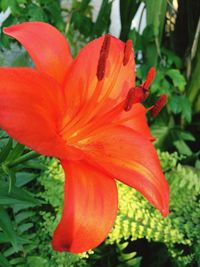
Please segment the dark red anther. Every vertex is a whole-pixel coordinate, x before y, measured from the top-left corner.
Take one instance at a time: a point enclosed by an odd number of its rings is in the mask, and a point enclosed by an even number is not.
[[[155,77],[156,73],[155,69],[152,67],[151,67],[147,75],[146,79],[142,85],[144,88],[144,89],[148,90]]]
[[[144,91],[142,87],[138,86],[139,87],[134,87],[130,89],[127,95],[124,107],[124,110],[127,111],[131,110],[133,104],[142,102],[144,99]]]
[[[111,36],[108,34],[106,34],[101,48],[100,53],[99,59],[97,67],[97,72],[96,74],[99,81],[103,79],[105,74],[106,62],[109,52],[110,44],[111,40]]]
[[[157,101],[155,103],[151,111],[151,117],[153,118],[157,117],[157,116],[162,109],[165,105],[167,101],[168,97],[166,94],[162,94],[164,95],[161,95]]]
[[[125,42],[124,53],[123,64],[124,66],[128,64],[132,50],[132,40],[128,39],[130,40],[127,40],[126,44]]]
[[[144,96],[142,102],[143,102],[147,99],[150,94],[150,92],[143,87],[142,87],[144,94]]]

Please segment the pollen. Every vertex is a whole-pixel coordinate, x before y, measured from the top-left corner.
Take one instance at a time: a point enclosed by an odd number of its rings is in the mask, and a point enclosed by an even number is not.
[[[99,81],[103,79],[105,74],[106,65],[106,61],[109,53],[110,44],[111,40],[111,36],[108,34],[106,34],[100,51],[100,54],[97,67],[97,71],[96,75]]]
[[[164,95],[161,95],[157,101],[155,103],[151,111],[151,117],[153,118],[157,117],[157,116],[165,105],[167,101],[168,97],[166,94],[162,94]]]
[[[123,63],[124,66],[128,64],[132,50],[132,40],[129,39],[125,44],[124,50],[124,54]]]

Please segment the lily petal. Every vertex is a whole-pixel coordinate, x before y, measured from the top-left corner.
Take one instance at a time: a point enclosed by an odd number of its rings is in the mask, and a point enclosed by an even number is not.
[[[168,212],[169,196],[169,187],[163,174],[161,168],[157,154],[151,142],[135,131],[129,128],[121,126],[122,127],[117,127],[108,129],[104,132],[99,132],[95,135],[81,141],[84,147],[85,151],[89,156],[88,160],[95,162],[96,166],[100,167],[109,173],[112,177],[117,179],[141,192],[146,197],[149,202],[159,209],[163,216],[167,216]]]
[[[67,77],[65,85],[65,91],[68,110],[67,113],[70,118],[78,112],[84,116],[84,122],[86,116],[91,117],[100,112],[105,112],[110,109],[124,98],[125,98],[130,87],[134,86],[135,80],[134,66],[135,66],[133,51],[131,51],[129,60],[126,65],[123,65],[124,52],[125,44],[114,37],[110,36],[110,43],[105,66],[105,74],[103,79],[100,82],[97,77],[97,69],[102,45],[105,37],[101,37],[92,41],[82,48],[73,63],[70,71],[70,75]],[[76,88],[75,90],[71,90],[71,88]]]
[[[65,142],[62,140],[58,133],[59,125],[62,119],[63,109],[63,105],[61,91],[57,82],[48,76],[49,75],[42,74],[30,68],[0,68],[0,127],[4,129],[11,137],[42,154],[58,157],[65,157],[75,156],[72,148],[66,146]]]
[[[62,251],[67,251],[75,253],[79,253],[93,248],[99,245],[104,240],[111,229],[115,219],[117,211],[117,188],[114,180],[108,177],[102,172],[88,164],[82,161],[62,161],[62,165],[65,171],[66,176],[65,187],[65,191],[64,208],[61,220],[55,231],[52,242],[53,250]]]
[[[136,104],[134,104],[131,110],[127,112],[125,112],[125,111],[120,114],[120,119],[124,120],[126,121],[122,122],[123,125],[128,127],[136,131],[146,138],[151,141],[155,141],[155,137],[151,134],[148,124],[147,125],[146,114],[147,110],[146,109],[142,104],[138,103]],[[131,119],[127,120],[126,119],[127,117]]]
[[[65,75],[69,67],[72,62],[72,58],[70,53],[69,46],[65,38],[57,29],[50,25],[46,23],[42,22],[27,22],[15,25],[3,29],[4,33],[18,40],[25,48],[28,52],[32,58],[38,70],[46,73],[55,79],[60,83],[63,83]]]

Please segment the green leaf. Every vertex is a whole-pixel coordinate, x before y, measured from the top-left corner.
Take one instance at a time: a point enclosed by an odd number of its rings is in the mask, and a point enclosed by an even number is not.
[[[9,188],[7,183],[2,181],[0,181],[0,205],[7,205],[11,206],[19,204],[26,204],[30,206],[40,205],[39,204],[41,203],[33,197],[30,193],[23,189],[19,188],[15,186],[13,187],[11,192],[9,194],[8,190]]]
[[[172,81],[174,86],[178,88],[180,92],[183,92],[185,88],[186,84],[186,81],[183,75],[181,74],[179,70],[175,69],[169,69],[166,73],[166,75],[170,77]]]
[[[3,231],[8,237],[11,244],[12,244],[16,251],[18,250],[17,243],[16,235],[14,230],[13,225],[9,217],[7,211],[2,208],[0,208],[0,226]]]
[[[197,51],[197,53],[196,57],[194,61],[191,77],[189,81],[188,86],[187,94],[189,98],[190,102],[191,102],[195,109],[195,112],[199,112],[200,110],[200,100],[199,102],[200,94],[200,76],[199,72],[200,68],[200,40],[198,46]]]
[[[25,232],[31,228],[33,227],[33,223],[25,223],[19,226],[18,227],[19,232],[21,233]]]
[[[33,3],[32,2],[29,6],[28,4],[28,11],[27,11],[32,21],[45,21],[45,14],[41,7]]]
[[[163,35],[162,34],[162,33],[164,25],[166,11],[167,5],[167,0],[145,0],[147,11],[147,25],[153,25],[153,28],[155,36]]]
[[[45,259],[39,256],[30,256],[27,258],[28,266],[29,267],[34,267],[39,266],[46,267],[50,266],[48,264],[48,261]]]
[[[17,172],[16,175],[16,185],[17,187],[21,187],[27,184],[37,177],[37,174],[29,172]]]
[[[8,142],[5,147],[4,146],[0,153],[0,163],[4,161],[5,161],[9,154],[12,148],[12,146],[13,142],[11,138],[9,138]]]
[[[96,22],[94,24],[93,28],[92,37],[97,37],[102,35],[103,33],[108,32],[109,27],[110,23],[110,18],[112,3],[110,0],[103,0],[101,6],[100,10],[97,17]]]
[[[175,114],[182,113],[183,118],[188,122],[191,122],[192,114],[191,104],[190,103],[187,97],[183,95],[179,96],[178,95],[174,95],[173,97],[169,99],[169,106],[171,109]]]
[[[17,143],[10,154],[8,158],[9,161],[15,160],[17,158],[22,155],[25,146],[21,144]]]
[[[19,213],[15,216],[15,220],[17,224],[18,224],[27,219],[28,218],[32,217],[32,216],[36,214],[32,211],[23,211]]]
[[[80,12],[85,12],[89,5],[91,1],[92,0],[82,0],[80,3],[80,7],[79,8]]]
[[[140,4],[140,2],[138,1],[129,0],[123,1],[125,0],[120,0],[120,13],[121,27],[120,38],[122,41],[126,41],[128,39],[128,35],[130,30],[132,21],[135,15]]]
[[[72,16],[71,21],[74,25],[76,29],[80,31],[83,35],[87,36],[87,37],[91,35],[92,29],[93,24],[91,19],[84,15],[79,12],[74,12]]]
[[[4,256],[1,252],[0,254],[0,266],[3,267],[11,267],[11,266],[9,262]]]
[[[182,154],[189,156],[192,155],[192,152],[188,145],[182,140],[178,140],[173,142],[175,146],[181,155]]]
[[[7,243],[11,242],[10,241],[10,239],[6,233],[2,232],[0,232],[0,244]]]

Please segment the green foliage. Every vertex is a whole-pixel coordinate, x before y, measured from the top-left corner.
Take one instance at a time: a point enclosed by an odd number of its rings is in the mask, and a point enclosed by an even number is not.
[[[14,24],[21,22],[30,21],[43,21],[48,22],[56,26],[59,30],[64,30],[64,25],[63,18],[61,14],[60,1],[56,0],[55,1],[47,0],[37,0],[33,1],[23,0],[2,0],[0,3],[1,10],[5,11],[9,6],[11,10],[11,15],[7,18],[3,25],[4,26],[6,26]],[[4,45],[8,43],[8,39],[4,39],[7,37],[3,37],[3,41]]]
[[[47,160],[47,165],[50,169],[46,169],[39,159],[33,159],[38,155],[34,152],[27,152],[22,145],[15,143],[1,131],[0,150],[0,160],[1,164],[0,173],[0,246],[1,250],[0,259],[0,266],[5,267],[29,267],[42,266],[46,267],[65,266],[70,267],[75,266],[80,267],[85,266],[85,261],[77,255],[56,253],[51,249],[51,237],[61,214],[61,205],[63,194],[63,174],[61,173],[62,178],[57,188],[60,192],[60,198],[56,203],[57,197],[55,194],[55,185],[51,176],[51,167]],[[43,177],[50,176],[51,186],[52,190],[43,194],[39,192],[44,183],[38,184],[38,192],[36,198],[36,188],[34,185],[34,194],[30,192],[32,188],[31,183],[41,172],[44,168]],[[55,209],[54,215],[47,211],[47,207],[52,204]],[[11,172],[15,178],[11,185],[9,176]],[[58,171],[54,172],[58,182],[59,180]],[[59,166],[57,162],[54,162],[54,168]],[[60,213],[56,210],[60,205]],[[48,187],[48,182],[45,186]],[[50,201],[47,200],[49,196]]]
[[[150,206],[145,199],[142,198],[141,195],[134,190],[122,184],[118,184],[119,192],[119,212],[113,230],[109,235],[108,243],[120,242],[122,240],[136,240],[141,238],[145,238],[150,241],[164,242],[178,266],[186,266],[191,263],[197,261],[200,255],[197,247],[200,241],[199,237],[200,227],[199,220],[200,222],[200,204],[198,196],[199,196],[200,182],[199,176],[193,168],[177,164],[178,158],[177,154],[170,154],[166,152],[160,154],[162,165],[167,172],[166,173],[170,186],[171,193],[170,198],[170,214],[167,218],[163,219],[157,210]]]
[[[61,217],[63,202],[63,171],[58,162],[49,158],[35,159],[38,155],[17,144],[0,131],[0,249],[0,267],[33,267],[38,266],[51,267],[94,266],[139,267],[143,260],[136,252],[137,242],[141,240],[147,240],[152,247],[159,242],[160,246],[154,254],[154,261],[151,266],[164,266],[164,258],[170,257],[171,266],[191,266],[196,264],[200,265],[200,240],[199,236],[200,228],[200,206],[199,193],[200,189],[199,170],[199,153],[192,143],[198,138],[197,129],[199,122],[195,119],[194,114],[199,112],[200,103],[199,92],[199,68],[200,60],[198,0],[194,0],[187,9],[189,0],[179,2],[178,10],[174,13],[171,1],[144,0],[147,11],[147,26],[141,35],[135,30],[130,30],[132,22],[141,0],[129,1],[120,1],[120,13],[122,26],[120,37],[125,42],[129,36],[133,41],[137,65],[137,73],[138,83],[144,80],[149,67],[156,66],[157,74],[151,89],[152,94],[146,105],[151,106],[160,94],[165,93],[169,96],[168,105],[161,113],[155,122],[149,119],[153,135],[157,136],[156,146],[162,150],[177,151],[185,157],[181,157],[176,153],[170,154],[166,152],[160,153],[161,164],[170,184],[171,191],[170,206],[171,211],[169,217],[165,219],[136,191],[118,182],[119,194],[119,212],[113,229],[105,243],[93,251],[80,255],[74,255],[67,253],[55,253],[51,247],[51,238],[54,230]],[[1,0],[0,8],[5,11],[9,5],[11,14],[2,25],[6,26],[22,22],[36,20],[48,22],[55,26],[65,34],[70,43],[72,54],[76,55],[81,47],[87,42],[109,31],[111,9],[113,1],[109,0],[103,0],[96,20],[93,19],[91,0],[72,0],[70,5],[66,7],[61,6],[60,1],[44,0]],[[1,34],[0,51],[0,66],[31,66],[32,62],[26,52],[11,39]],[[182,162],[188,162],[197,167],[185,166]],[[175,30],[168,29],[170,23],[174,25]]]
[[[199,225],[200,204],[198,198],[200,187],[200,182],[198,173],[191,167],[181,165],[178,161],[182,159],[177,153],[171,154],[167,152],[159,153],[162,166],[169,181],[171,190],[170,209],[171,211],[169,217],[164,219],[157,210],[150,205],[139,193],[123,184],[118,183],[119,195],[119,210],[117,218],[112,231],[109,236],[106,242],[107,245],[115,244],[115,256],[118,255],[118,262],[119,266],[127,266],[129,259],[130,263],[139,262],[139,258],[135,258],[135,253],[131,252],[122,252],[127,244],[122,240],[130,240],[134,241],[143,238],[151,241],[164,243],[167,247],[170,254],[174,259],[176,266],[186,266],[190,263],[197,261],[199,254],[197,247],[200,241],[198,234],[200,230]],[[54,214],[42,210],[41,215],[43,219],[40,224],[39,235],[39,249],[43,259],[51,259],[52,267],[59,263],[61,267],[65,259],[63,254],[56,253],[51,250],[50,246],[43,246],[44,243],[49,244],[52,233],[61,216],[63,201],[63,171],[58,162],[51,159],[45,159],[45,163],[48,167],[46,171],[40,176],[39,181],[45,190],[40,194],[50,206],[54,208]],[[87,254],[88,259],[87,263],[91,265],[93,261],[97,264],[98,254],[102,262],[104,258],[104,246],[100,250],[96,249],[94,255]],[[120,265],[120,259],[122,262],[125,265]],[[77,258],[79,263],[81,258]],[[107,262],[105,258],[104,265]]]
[[[27,251],[31,251],[38,246],[30,241],[33,241],[36,235],[33,230],[34,224],[37,219],[37,213],[32,211],[38,208],[42,203],[37,199],[34,194],[29,191],[25,188],[37,175],[32,165],[30,169],[31,161],[29,156],[29,162],[24,163],[24,165],[20,164],[24,161],[25,156],[30,153],[22,154],[24,150],[24,146],[16,144],[9,139],[1,132],[1,137],[0,141],[1,145],[0,156],[1,165],[0,172],[0,245],[1,249],[0,262],[0,266],[17,266],[18,263],[26,262]],[[37,169],[39,169],[39,163],[38,165]]]
[[[120,12],[121,26],[120,39],[124,41],[126,41],[128,38],[128,36],[131,25],[133,18],[135,15],[140,3],[140,1],[136,1],[128,0],[126,1],[120,0]]]
[[[110,23],[110,17],[112,4],[112,0],[103,0],[100,9],[95,22],[92,16],[92,8],[90,4],[90,0],[79,1],[77,0],[72,0],[72,6],[70,10],[65,10],[66,17],[68,17],[67,23],[65,29],[65,33],[72,46],[72,51],[73,55],[76,55],[82,46],[87,42],[102,35],[107,32],[108,32]]]

